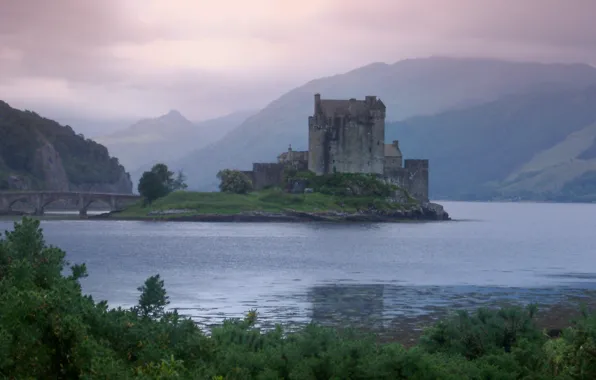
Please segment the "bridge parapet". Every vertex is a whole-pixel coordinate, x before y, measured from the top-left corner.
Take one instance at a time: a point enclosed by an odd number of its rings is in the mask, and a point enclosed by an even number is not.
[[[13,205],[17,202],[23,202],[32,207],[35,215],[43,215],[45,207],[51,203],[60,200],[70,201],[78,206],[80,216],[85,216],[90,205],[95,202],[100,202],[104,203],[110,207],[110,211],[116,211],[121,209],[127,205],[135,202],[141,199],[140,196],[131,194],[101,193],[69,192],[35,191],[4,191],[0,193],[0,213],[4,213],[12,211]]]

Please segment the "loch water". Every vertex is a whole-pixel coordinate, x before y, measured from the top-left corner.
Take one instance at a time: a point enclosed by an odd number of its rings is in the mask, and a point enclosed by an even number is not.
[[[570,297],[590,297],[596,286],[596,205],[584,204],[441,202],[455,221],[438,222],[378,224],[279,223],[202,223],[48,219],[42,221],[46,241],[65,250],[71,263],[86,263],[90,277],[82,280],[83,290],[98,300],[107,300],[111,306],[132,306],[138,301],[138,288],[148,276],[159,273],[165,281],[172,307],[202,323],[218,323],[224,318],[241,316],[250,309],[257,309],[261,319],[267,323],[325,321],[348,319],[381,323],[396,318],[507,301],[526,303],[554,304]],[[12,229],[12,220],[0,220],[0,230]]]

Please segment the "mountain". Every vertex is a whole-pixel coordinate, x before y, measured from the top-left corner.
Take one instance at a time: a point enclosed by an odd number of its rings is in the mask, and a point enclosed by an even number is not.
[[[399,139],[404,157],[429,157],[431,168],[431,194],[435,198],[477,199],[516,198],[550,200],[572,200],[589,195],[582,187],[595,185],[596,161],[596,85],[580,89],[541,89],[504,97],[498,100],[460,110],[449,111],[430,116],[417,117],[387,125],[388,139]],[[596,190],[591,194],[596,198]]]
[[[177,161],[174,165],[187,172],[189,185],[194,188],[215,190],[217,186],[216,174],[218,170],[225,168],[250,169],[252,161],[270,162],[291,143],[294,149],[307,149],[307,119],[313,112],[314,94],[318,92],[325,98],[362,98],[366,95],[375,95],[380,97],[387,107],[387,121],[397,121],[419,115],[428,115],[454,109],[460,109],[496,100],[504,96],[526,91],[559,90],[579,87],[589,83],[596,83],[596,68],[586,65],[522,63],[483,59],[433,58],[403,60],[394,64],[375,63],[343,74],[314,80],[281,96],[220,140]]]
[[[0,188],[4,190],[9,189],[17,189],[21,190],[34,189],[62,191],[92,191],[99,192],[132,193],[132,185],[130,178],[116,157],[110,157],[106,147],[75,133],[71,127],[63,126],[52,120],[46,119],[31,111],[23,111],[10,107],[7,103],[0,101]]]
[[[95,139],[95,138],[112,134],[136,122],[136,118],[101,119],[97,119],[78,117],[60,115],[56,117],[49,117],[64,125],[69,125],[80,134],[81,134],[88,138]]]
[[[194,123],[185,118],[180,112],[173,110],[168,113],[157,118],[140,120],[128,128],[103,137],[98,137],[97,141],[107,146],[111,153],[118,156],[123,165],[131,171],[132,177],[136,178],[139,171],[146,170],[159,161],[169,163],[196,149],[201,148],[215,141],[240,124],[255,111],[240,111],[218,118]]]

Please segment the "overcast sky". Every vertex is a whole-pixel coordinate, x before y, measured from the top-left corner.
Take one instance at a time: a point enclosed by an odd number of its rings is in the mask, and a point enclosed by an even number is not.
[[[0,98],[19,108],[31,109],[50,115],[69,115],[90,118],[121,118],[154,117],[175,108],[196,121],[237,110],[261,107],[286,91],[311,79],[343,72],[373,62],[392,63],[402,59],[435,55],[493,57],[517,60],[596,63],[596,0],[215,0],[0,0]]]

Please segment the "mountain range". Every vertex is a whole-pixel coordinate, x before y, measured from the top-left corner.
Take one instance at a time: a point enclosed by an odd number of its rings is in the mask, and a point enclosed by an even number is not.
[[[363,98],[367,95],[377,95],[387,106],[386,141],[398,140],[405,158],[428,158],[430,162],[430,193],[432,199],[519,199],[581,201],[596,201],[596,68],[583,64],[548,64],[492,60],[432,57],[406,60],[392,64],[374,63],[346,73],[317,79],[289,91],[260,110],[242,111],[208,121],[192,122],[175,110],[156,118],[143,119],[124,129],[95,138],[130,172],[134,187],[143,172],[158,162],[164,162],[173,170],[184,170],[190,189],[217,191],[216,173],[223,168],[250,169],[253,162],[271,162],[291,144],[295,150],[307,150],[308,118],[313,112],[315,92],[325,98]],[[27,138],[19,134],[4,132],[11,138]],[[5,149],[12,149],[13,143],[4,141]]]
[[[596,172],[596,84],[588,87],[577,89],[545,89],[507,96],[494,101],[460,110],[449,111],[430,116],[423,116],[388,124],[388,139],[399,139],[404,156],[429,158],[431,165],[431,186],[434,196],[440,198],[471,199],[504,199],[519,198],[549,200],[560,198],[563,189],[567,183],[592,171]]]
[[[240,111],[221,117],[198,122],[192,122],[183,116],[179,111],[172,110],[166,114],[155,118],[142,119],[127,128],[94,139],[109,148],[110,153],[118,157],[121,163],[130,171],[133,182],[139,179],[143,171],[147,170],[154,164],[160,162],[172,162],[195,150],[206,146],[220,139],[228,132],[236,127],[249,116],[257,111]]]
[[[509,189],[511,194],[532,192],[534,185],[528,180],[525,167],[536,155],[565,141],[570,134],[586,128],[593,122],[588,86],[596,83],[596,69],[590,65],[523,63],[483,59],[428,58],[401,61],[391,65],[376,63],[342,74],[314,80],[281,96],[217,141],[169,164],[185,171],[191,188],[214,191],[217,187],[216,172],[224,168],[250,169],[252,162],[271,162],[291,144],[294,149],[307,150],[307,118],[313,111],[314,93],[321,93],[322,98],[362,98],[366,95],[377,95],[387,106],[387,141],[398,139],[407,158],[430,158],[431,196],[446,198],[465,197],[483,189],[483,197],[492,197],[502,189]],[[460,170],[469,170],[460,177],[448,175]],[[561,185],[551,189],[556,192],[569,177],[560,177]],[[592,162],[576,164],[591,167]],[[586,104],[573,103],[585,98]],[[583,112],[581,118],[575,114],[576,110]],[[464,162],[473,159],[474,165]],[[541,192],[551,188],[542,187]]]

